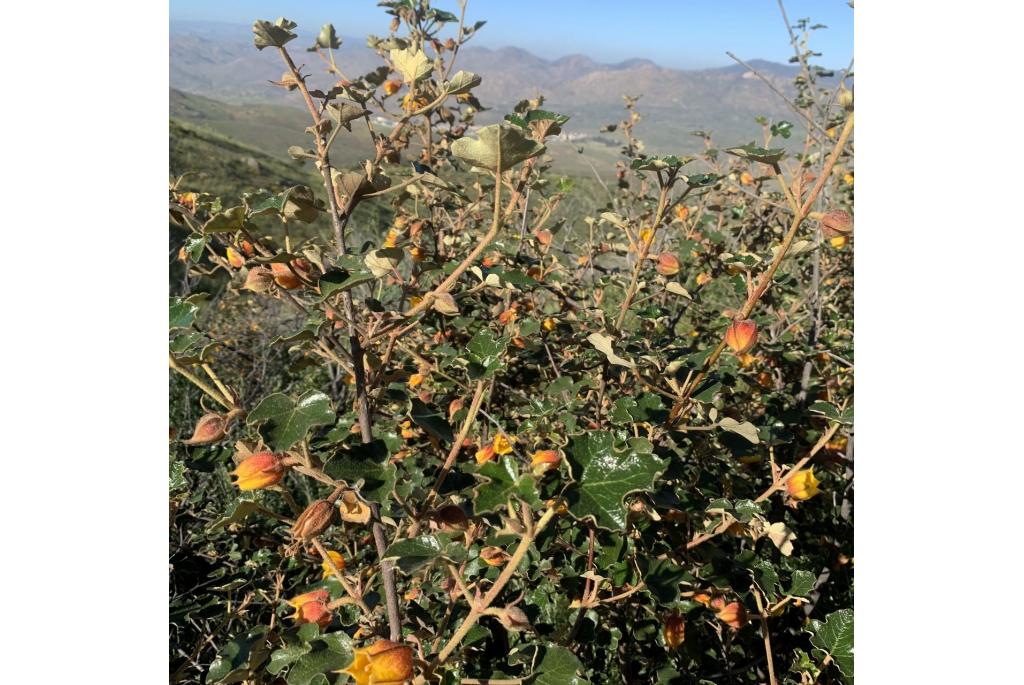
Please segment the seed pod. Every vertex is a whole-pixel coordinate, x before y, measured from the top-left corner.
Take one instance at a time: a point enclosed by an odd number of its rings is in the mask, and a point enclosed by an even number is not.
[[[226,419],[217,413],[209,413],[200,418],[195,426],[193,434],[190,439],[183,442],[187,445],[208,445],[217,442],[225,437],[227,431],[228,423]]]
[[[247,275],[245,283],[243,287],[251,291],[258,293],[264,293],[272,290],[274,282],[274,275],[272,271],[266,267],[262,266],[257,266],[250,269]]]
[[[835,210],[825,213],[820,220],[819,224],[823,234],[827,238],[832,238],[838,236],[851,234],[853,231],[853,219],[847,212],[840,210]]]
[[[725,338],[726,343],[737,355],[741,355],[749,351],[757,341],[757,327],[755,322],[748,319],[733,322],[727,331]]]
[[[497,610],[497,617],[504,627],[511,632],[519,632],[525,630],[530,630],[532,627],[527,616],[523,610],[515,606],[508,606]]]
[[[333,522],[335,511],[334,506],[326,500],[317,500],[310,504],[296,521],[291,531],[293,536],[301,540],[308,540],[324,532]]]

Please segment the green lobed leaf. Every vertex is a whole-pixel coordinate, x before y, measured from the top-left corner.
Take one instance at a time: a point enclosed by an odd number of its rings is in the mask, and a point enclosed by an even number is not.
[[[297,36],[292,30],[298,25],[296,23],[282,17],[273,22],[266,20],[256,20],[251,28],[254,35],[254,43],[257,49],[261,50],[267,47],[282,47]]]
[[[644,438],[632,438],[621,444],[610,431],[595,431],[574,438],[568,449],[577,483],[568,490],[570,511],[577,519],[592,518],[599,527],[614,531],[624,530],[626,521],[624,498],[629,493],[650,490],[656,478],[665,468],[665,463],[652,453],[652,444]]]
[[[445,443],[452,443],[455,437],[451,426],[438,409],[427,405],[417,398],[412,398],[410,416],[411,420],[439,440]]]
[[[266,646],[265,634],[266,626],[260,626],[245,634],[229,641],[221,648],[216,657],[210,665],[206,679],[206,683],[221,683],[225,685],[241,682],[249,678],[266,659],[269,651]]]
[[[773,148],[769,149],[760,147],[753,142],[746,144],[746,145],[728,148],[725,151],[729,154],[745,159],[770,165],[779,162],[785,155],[785,149],[781,148]]]
[[[842,609],[828,615],[824,623],[816,619],[810,622],[812,635],[811,642],[814,646],[831,656],[834,662],[848,683],[853,683],[854,675],[854,609]]]
[[[396,477],[396,466],[390,463],[390,454],[384,440],[375,440],[369,443],[357,445],[341,451],[325,463],[324,470],[331,478],[343,480],[353,485],[358,481],[364,481],[359,493],[366,499],[379,503],[385,503],[391,496],[394,489]]]
[[[521,473],[515,459],[510,455],[506,455],[481,465],[475,473],[485,479],[474,491],[474,510],[477,515],[502,509],[511,497],[516,497],[533,506],[539,502],[535,481],[529,473]]]
[[[796,597],[807,597],[813,588],[816,581],[816,576],[812,572],[801,570],[797,570],[792,573],[790,588],[786,594]]]
[[[584,669],[582,662],[567,648],[552,644],[543,647],[543,653],[528,682],[532,685],[589,685],[589,681],[577,674]]]
[[[504,126],[500,124],[494,124],[477,130],[477,138],[464,137],[457,140],[451,146],[452,154],[473,166],[494,171],[499,161],[499,147],[501,170],[507,170],[530,158],[541,154],[546,150],[545,146],[526,137],[521,129]]]
[[[275,451],[284,451],[301,441],[314,426],[329,424],[335,421],[335,412],[328,397],[323,392],[311,391],[304,395],[297,401],[281,392],[264,397],[248,416],[247,423],[252,426],[264,424],[261,432]]]

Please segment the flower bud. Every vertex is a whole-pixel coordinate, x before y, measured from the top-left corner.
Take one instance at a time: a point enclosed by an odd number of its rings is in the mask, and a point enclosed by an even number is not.
[[[757,327],[754,321],[745,318],[745,320],[735,321],[731,324],[726,334],[725,339],[726,344],[738,355],[744,354],[751,349],[756,342],[757,338]]]
[[[334,506],[326,500],[317,500],[310,504],[297,519],[291,530],[293,536],[301,540],[308,540],[324,532],[333,522],[335,511]]]
[[[670,650],[676,650],[685,638],[685,623],[683,617],[677,613],[672,613],[665,617],[663,621],[663,634],[666,645]]]
[[[664,276],[674,276],[679,272],[680,266],[679,261],[675,256],[670,253],[663,253],[658,256],[656,270],[660,274]]]
[[[345,569],[345,562],[340,552],[331,550],[326,553],[330,559],[338,569],[339,571]],[[325,559],[321,565],[323,574],[322,578],[324,579],[333,576],[333,571],[329,563]]]
[[[820,482],[814,475],[813,468],[798,471],[789,478],[786,484],[788,494],[795,500],[802,501],[809,499],[820,492],[818,487]]]
[[[187,445],[208,445],[219,441],[225,437],[228,425],[226,418],[216,413],[209,413],[200,418],[195,426],[194,431],[190,439],[183,442]]]
[[[402,85],[401,81],[396,79],[392,79],[384,82],[384,91],[386,96],[390,96],[397,92],[401,89]]]
[[[540,476],[550,470],[556,468],[561,460],[561,457],[556,450],[541,450],[534,453],[531,458],[531,468],[535,476]]]
[[[515,606],[509,606],[496,610],[496,616],[508,632],[517,632],[531,629],[531,625],[527,616],[523,610]]]
[[[738,629],[747,624],[747,612],[743,605],[738,602],[731,602],[722,607],[717,613],[717,618],[734,629]]]
[[[840,210],[834,210],[825,213],[822,217],[819,222],[820,227],[824,236],[828,238],[849,234],[853,232],[853,219],[847,212]]]
[[[250,456],[239,463],[232,473],[237,479],[235,483],[241,491],[246,491],[266,488],[279,482],[285,475],[287,468],[283,463],[283,456],[267,452],[261,452]]]
[[[264,293],[269,291],[273,288],[274,278],[273,272],[269,269],[263,266],[256,266],[249,270],[243,287],[251,291],[259,293]]]
[[[348,674],[356,685],[402,685],[413,677],[413,657],[411,648],[388,640],[378,640],[370,646],[355,650],[353,662],[345,669],[337,672]]]

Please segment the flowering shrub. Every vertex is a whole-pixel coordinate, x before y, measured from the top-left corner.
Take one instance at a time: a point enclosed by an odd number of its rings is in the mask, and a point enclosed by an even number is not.
[[[475,125],[485,106],[472,93],[484,76],[454,69],[460,49],[482,25],[414,0],[381,2],[391,19],[389,36],[368,39],[383,61],[378,70],[356,77],[334,60],[340,42],[328,23],[310,48],[337,82],[328,90],[312,89],[292,53],[295,24],[285,19],[254,22],[255,48],[278,54],[285,74],[275,81],[308,109],[310,145],[289,150],[315,173],[319,185],[248,190],[237,204],[172,183],[169,211],[188,273],[170,304],[170,364],[176,417],[203,415],[172,429],[172,679],[199,678],[208,683],[573,683],[852,682],[852,95],[806,62],[811,52],[794,38],[801,69],[792,103],[798,123],[764,121],[762,141],[723,148],[700,131],[699,156],[647,156],[633,126],[642,116],[635,98],[626,98],[623,156],[603,205],[584,215],[553,219],[574,183],[551,176],[545,145],[568,125],[569,117],[543,109],[542,98],[523,101],[498,124]],[[369,135],[376,153],[353,170],[332,165],[331,150],[353,135]],[[387,221],[359,223],[357,211],[370,205]],[[292,324],[295,328],[255,341],[254,331]]]

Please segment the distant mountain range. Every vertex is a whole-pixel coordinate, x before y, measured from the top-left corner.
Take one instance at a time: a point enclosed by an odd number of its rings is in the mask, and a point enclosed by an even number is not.
[[[600,127],[623,119],[623,95],[643,95],[637,106],[643,118],[636,130],[653,153],[690,152],[698,149],[698,141],[688,134],[694,130],[712,130],[718,143],[727,145],[744,143],[760,137],[760,126],[753,120],[757,116],[794,120],[793,112],[759,79],[741,65],[710,69],[686,70],[664,68],[647,59],[634,59],[614,64],[601,64],[582,54],[548,60],[516,47],[492,49],[468,45],[459,53],[456,67],[482,74],[483,82],[475,91],[482,103],[493,110],[480,116],[481,124],[498,119],[522,99],[545,95],[545,107],[572,116],[566,132],[595,135]],[[170,34],[170,84],[173,88],[234,104],[250,103],[300,105],[298,100],[267,82],[279,78],[284,68],[278,56],[270,50],[258,51],[253,47],[250,26],[207,22],[172,22]],[[380,66],[380,60],[363,39],[345,38],[335,58],[347,76],[358,76]],[[331,84],[318,57],[304,49],[314,41],[312,35],[299,34],[293,56],[299,64],[306,63],[311,83],[323,88]],[[746,60],[782,91],[791,93],[796,67],[759,60]]]

